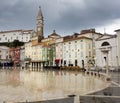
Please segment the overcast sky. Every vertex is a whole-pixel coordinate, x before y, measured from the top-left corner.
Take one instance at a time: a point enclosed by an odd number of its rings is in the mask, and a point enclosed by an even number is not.
[[[41,6],[44,18],[44,35],[48,36],[47,35],[52,33],[54,29],[55,29],[58,34],[63,35],[73,34],[75,32],[79,32],[84,29],[95,28],[96,28],[96,31],[103,33],[105,29],[106,34],[107,33],[114,33],[114,30],[119,29],[120,29],[120,0],[0,0],[0,31],[7,30],[26,29],[36,29],[36,17],[38,12],[39,6]]]

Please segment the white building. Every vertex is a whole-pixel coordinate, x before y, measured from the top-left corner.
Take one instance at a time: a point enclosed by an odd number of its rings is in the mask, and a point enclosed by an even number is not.
[[[9,58],[9,47],[4,46],[0,46],[0,59],[3,60],[8,60]]]
[[[25,42],[25,58],[32,58],[32,43],[31,42],[27,42],[26,44]]]
[[[92,39],[92,44],[93,54],[92,54],[95,58],[96,53],[95,55],[95,40],[103,35],[104,34],[98,33],[94,30],[96,29],[88,29],[84,30],[81,30],[80,34],[77,36],[80,37],[84,36]]]
[[[31,35],[33,32],[33,30],[12,30],[10,31],[1,31],[0,34],[0,42],[13,42],[14,40],[18,40],[22,42],[28,42],[30,39]]]
[[[117,37],[117,43],[118,51],[117,54],[118,52],[117,56],[118,62],[118,66],[120,66],[120,29],[116,30],[115,30]]]
[[[115,35],[110,35],[106,34],[100,37],[101,38],[96,39],[96,65],[99,67],[105,68],[106,66],[107,60],[108,62],[109,69],[114,68],[112,67],[117,67],[118,66],[117,62],[118,64],[117,55],[118,57],[117,42],[117,36]]]
[[[8,65],[6,64],[10,61],[9,56],[9,47],[4,46],[0,46],[0,63],[3,68]]]
[[[92,39],[84,36],[80,37],[76,36],[78,35],[74,35],[72,36],[68,36],[64,37],[63,46],[63,65],[69,66],[70,65],[83,67],[83,64],[87,69],[88,65],[89,67],[90,61],[92,65]]]

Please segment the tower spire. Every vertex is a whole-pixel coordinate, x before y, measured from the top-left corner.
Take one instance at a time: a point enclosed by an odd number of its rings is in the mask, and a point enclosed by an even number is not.
[[[42,11],[40,5],[39,7],[38,14],[36,19],[37,25],[36,24],[37,28],[36,27],[37,31],[37,35],[39,39],[39,42],[44,38],[43,33],[43,25],[44,27],[43,20],[43,16]]]
[[[41,6],[39,6],[39,12],[38,10],[37,20],[39,20],[43,19],[43,14],[42,13]]]

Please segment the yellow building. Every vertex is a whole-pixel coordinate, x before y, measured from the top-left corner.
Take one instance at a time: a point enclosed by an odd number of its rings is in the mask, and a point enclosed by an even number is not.
[[[40,68],[39,67],[41,66],[42,60],[42,48],[41,44],[37,44],[39,45],[32,46],[32,54],[31,58],[32,56],[31,62],[31,66],[34,67]]]

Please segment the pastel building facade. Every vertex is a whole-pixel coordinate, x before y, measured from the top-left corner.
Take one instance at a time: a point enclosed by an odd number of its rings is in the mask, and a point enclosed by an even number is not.
[[[63,66],[63,37],[58,38],[60,39],[56,39],[55,46],[55,58],[54,65]]]
[[[82,67],[84,66],[88,68],[88,66],[91,66],[90,64],[88,65],[88,62],[91,60],[92,56],[92,39],[87,37],[81,36],[83,37],[74,36],[74,35],[70,37],[68,36],[69,37],[64,37],[63,46],[63,53],[62,51],[63,55],[63,65],[66,66],[78,66]]]
[[[54,66],[55,65],[56,53],[56,47],[55,49],[56,45],[56,42],[59,37],[60,39],[60,35],[58,35],[55,31],[55,29],[52,34],[48,35],[48,38],[45,38],[41,41],[42,45],[42,59],[45,63],[45,66]]]
[[[13,60],[14,66],[20,66],[20,47],[16,47],[18,48],[10,48],[9,52],[12,62]]]
[[[96,38],[101,36],[101,34],[97,33],[96,33],[94,29],[84,30],[83,29],[80,33],[76,33],[70,36],[67,36],[61,37],[54,30],[52,34],[48,35],[48,37],[46,38],[44,38],[44,32],[43,34],[44,28],[43,15],[41,9],[40,7],[36,19],[36,23],[37,21],[36,27],[36,31],[32,32],[32,34],[29,42],[25,44],[25,57],[29,59],[29,62],[32,67],[35,67],[42,64],[45,66],[57,66],[55,65],[62,66],[81,66],[79,67],[87,66],[85,67],[93,66],[93,60],[95,57],[95,43],[94,41]]]
[[[43,45],[39,44],[35,46],[32,46],[32,50],[31,59],[31,66],[34,67],[40,67],[42,62],[42,46]]]

